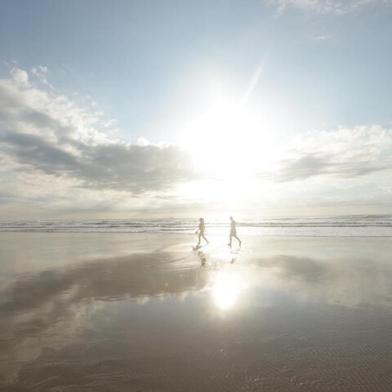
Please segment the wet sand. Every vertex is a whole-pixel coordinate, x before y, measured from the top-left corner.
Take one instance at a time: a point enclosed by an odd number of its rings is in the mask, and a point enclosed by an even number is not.
[[[204,252],[192,252],[193,236],[168,234],[70,234],[0,233],[0,391],[15,391],[155,391],[392,391],[392,242],[390,238],[275,238],[245,237],[243,250],[231,252],[225,245],[225,239],[216,237]]]

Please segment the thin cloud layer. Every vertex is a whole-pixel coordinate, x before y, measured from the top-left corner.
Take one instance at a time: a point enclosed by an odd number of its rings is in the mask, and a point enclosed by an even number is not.
[[[289,8],[296,8],[315,12],[323,14],[333,14],[342,15],[370,5],[384,5],[391,4],[391,0],[267,0],[268,3],[277,7],[280,13]]]

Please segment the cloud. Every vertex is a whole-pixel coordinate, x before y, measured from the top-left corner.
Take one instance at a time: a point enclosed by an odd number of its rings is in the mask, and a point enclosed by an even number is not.
[[[9,78],[0,80],[0,182],[5,185],[0,190],[0,211],[3,219],[13,219],[17,216],[28,218],[86,214],[108,216],[130,214],[148,216],[177,213],[189,215],[207,208],[216,209],[227,208],[232,193],[230,181],[218,182],[209,171],[198,172],[189,154],[176,145],[152,144],[142,137],[136,138],[133,142],[120,138],[116,129],[112,132],[115,122],[105,119],[92,102],[82,104],[58,92],[35,74],[45,75],[49,72],[45,67],[37,68],[34,74],[14,67]],[[268,206],[291,205],[294,199],[308,203],[311,198],[319,203],[321,198],[348,202],[366,194],[370,203],[380,205],[381,200],[390,199],[392,185],[386,172],[392,168],[392,130],[377,126],[363,126],[303,134],[291,145],[283,139],[265,169],[252,166],[252,173],[260,173],[241,188],[241,196],[249,209],[259,205]],[[210,144],[218,161],[220,152],[219,140]],[[298,184],[299,180],[307,185],[306,193]],[[345,186],[349,182],[352,188]]]
[[[124,190],[136,193],[140,193],[153,190],[162,190],[190,177],[191,171],[185,156],[177,147],[171,146],[162,147],[153,145],[129,145],[122,143],[118,143],[91,145],[70,140],[63,141],[74,150],[64,148],[63,143],[54,144],[39,135],[2,131],[0,135],[0,139],[4,145],[4,151],[28,170],[38,170],[45,174],[57,176],[67,176],[82,181],[84,187],[100,189],[113,189]]]
[[[330,34],[326,34],[328,35],[318,35],[313,37],[312,39],[316,41],[325,41],[330,40],[334,38],[334,35]]]
[[[280,13],[289,8],[296,8],[311,11],[322,14],[331,14],[342,15],[356,10],[366,6],[375,5],[386,5],[391,4],[391,0],[267,0],[267,3],[277,7],[277,8]]]
[[[10,73],[12,77],[12,78],[18,86],[27,87],[29,86],[29,78],[27,72],[23,70],[16,67],[14,67],[11,71]]]
[[[308,154],[287,162],[283,170],[280,175],[280,180],[287,181],[298,179],[305,179],[314,176],[327,175],[346,178],[356,177],[391,168],[391,165],[383,165],[367,161],[351,162],[337,162],[334,157],[329,155],[322,156],[318,156],[315,154]]]
[[[60,180],[63,185],[62,192],[78,192],[83,190],[128,192],[128,197],[172,188],[177,184],[190,179],[194,176],[192,164],[184,152],[172,145],[152,145],[144,139],[139,139],[134,143],[112,136],[108,133],[101,114],[92,107],[83,106],[52,89],[38,88],[30,80],[28,72],[15,67],[11,71],[11,78],[0,80],[0,159],[3,165],[0,174],[2,178],[11,171],[19,180],[19,184],[9,184],[10,190],[19,188],[22,174],[37,179],[37,186],[45,176],[52,180]],[[35,68],[32,74],[45,75],[48,70],[44,67]],[[34,185],[25,183],[24,192],[20,189],[21,194],[30,194]]]
[[[390,153],[392,149],[392,130],[377,126],[371,127],[357,127],[353,129],[339,129],[334,131],[313,133],[301,136],[287,158],[281,161],[275,179],[282,182],[307,179],[311,177],[325,176],[350,179],[386,170],[392,170],[392,161]]]

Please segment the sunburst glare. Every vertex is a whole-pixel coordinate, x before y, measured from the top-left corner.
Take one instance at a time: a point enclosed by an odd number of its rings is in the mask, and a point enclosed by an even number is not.
[[[197,168],[211,177],[226,180],[241,180],[252,177],[273,158],[272,138],[268,131],[268,120],[262,116],[261,112],[252,108],[251,104],[229,94],[224,94],[218,89],[210,100],[210,104],[204,112],[194,116],[184,125],[182,145],[189,151]]]

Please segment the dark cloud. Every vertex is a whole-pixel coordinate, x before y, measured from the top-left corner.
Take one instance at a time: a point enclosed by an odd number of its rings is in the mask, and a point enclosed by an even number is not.
[[[60,172],[64,174],[68,171],[74,171],[78,166],[77,159],[72,155],[66,152],[60,148],[48,142],[41,137],[36,135],[10,132],[4,131],[0,133],[0,141],[6,145],[6,152],[7,152],[20,163],[30,165],[35,168],[43,171],[49,174],[55,174]]]
[[[84,155],[87,161],[87,165],[79,175],[92,185],[103,185],[117,189],[128,189],[136,192],[140,192],[165,188],[182,181],[186,181],[195,176],[188,156],[178,148],[174,146],[160,147],[152,145],[142,146],[112,144],[114,145],[103,145],[86,149]]]
[[[378,163],[373,160],[367,160],[362,157],[345,158],[343,161],[338,161],[332,155],[318,154],[306,154],[295,159],[284,161],[281,168],[276,177],[277,181],[282,182],[306,179],[311,177],[325,175],[343,178],[351,178],[361,176],[380,171],[392,168],[392,164],[382,163]]]
[[[22,133],[14,133],[0,130],[0,142],[6,146],[5,151],[20,163],[47,174],[59,176],[67,175],[83,181],[83,185],[95,188],[101,188],[121,190],[127,190],[138,193],[151,190],[158,190],[169,187],[178,182],[188,180],[193,176],[191,163],[186,155],[179,149],[173,146],[162,147],[151,145],[143,146],[119,144],[113,144],[93,146],[77,143],[77,155],[67,151],[60,146],[46,140],[41,136]],[[75,143],[69,141],[70,147],[75,147]]]

